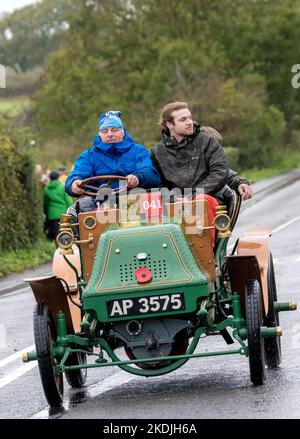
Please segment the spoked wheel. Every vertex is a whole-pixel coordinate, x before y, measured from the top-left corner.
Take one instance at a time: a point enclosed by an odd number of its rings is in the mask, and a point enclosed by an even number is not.
[[[82,369],[70,370],[65,372],[66,377],[69,384],[71,386],[74,388],[79,388],[83,386],[86,382],[87,374],[87,370],[88,369],[84,368]],[[66,364],[67,365],[76,365],[83,364],[83,365],[87,363],[87,355],[84,353],[79,352],[75,352],[70,355]]]
[[[251,380],[254,385],[262,385],[265,380],[265,369],[264,346],[264,341],[260,329],[262,325],[262,311],[261,300],[260,285],[257,280],[252,279],[248,282],[246,292],[246,321],[248,342],[249,358],[250,374]]]
[[[268,284],[268,296],[269,302],[268,313],[264,321],[264,325],[268,327],[273,327],[280,326],[279,313],[275,311],[274,304],[277,300],[277,296],[275,276],[272,255],[270,252],[269,259],[269,264],[267,276]],[[280,337],[266,337],[264,341],[265,347],[265,358],[268,368],[276,368],[280,365],[281,361],[281,342]]]
[[[58,407],[61,405],[63,398],[63,373],[57,374],[54,367],[57,362],[52,353],[52,349],[55,339],[55,329],[51,314],[49,313],[47,305],[44,303],[39,303],[35,306],[33,318],[35,343],[40,376],[46,399],[51,407]]]

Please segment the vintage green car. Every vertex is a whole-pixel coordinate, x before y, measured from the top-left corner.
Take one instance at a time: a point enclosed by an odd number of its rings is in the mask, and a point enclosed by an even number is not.
[[[217,207],[213,227],[209,223],[206,200],[166,199],[160,191],[128,193],[121,189],[116,203],[110,203],[110,197],[95,210],[81,212],[78,202],[78,220],[69,215],[62,215],[57,239],[58,247],[54,255],[53,276],[28,279],[37,302],[34,312],[34,331],[36,352],[28,352],[23,357],[23,361],[37,360],[45,396],[50,406],[59,406],[63,400],[63,373],[72,387],[82,387],[86,381],[87,369],[93,367],[107,367],[116,365],[130,373],[147,377],[169,373],[186,363],[189,359],[215,355],[239,354],[249,358],[251,382],[255,385],[264,384],[266,364],[269,368],[277,367],[281,360],[279,311],[296,309],[296,303],[281,303],[277,301],[276,288],[272,258],[268,245],[270,230],[262,229],[251,230],[238,239],[231,253],[227,255],[227,244],[238,216],[241,202],[240,196],[233,191],[229,205]],[[214,350],[212,337],[212,351],[201,350],[201,340],[197,349],[200,336],[220,334],[227,345],[235,345],[220,351]],[[100,192],[92,190],[95,181],[121,179],[125,177],[97,176],[82,182],[87,195],[97,197]],[[212,241],[212,228],[216,235]]]

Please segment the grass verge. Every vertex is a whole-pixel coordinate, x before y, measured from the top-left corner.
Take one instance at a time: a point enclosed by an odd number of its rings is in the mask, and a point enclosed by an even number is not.
[[[28,97],[24,96],[19,96],[21,97],[9,98],[0,98],[0,114],[4,114],[7,116],[11,117],[15,117],[19,115],[23,110],[28,108],[30,104],[29,99]]]
[[[13,251],[5,251],[0,254],[0,278],[10,273],[14,272],[18,272],[27,269],[36,267],[42,264],[51,260],[53,256],[55,250],[55,246],[53,242],[48,241],[45,239],[40,239],[35,246],[29,249],[21,249]]]

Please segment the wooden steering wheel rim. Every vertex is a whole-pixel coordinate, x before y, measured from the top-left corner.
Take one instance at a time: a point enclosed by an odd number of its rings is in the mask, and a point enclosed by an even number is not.
[[[81,182],[78,186],[83,189],[84,189],[85,185],[87,185],[91,183],[103,180],[118,181],[123,181],[127,180],[127,177],[123,176],[113,175],[101,175],[97,176],[91,177],[81,181]],[[89,192],[85,191],[81,194],[84,195],[90,196],[92,197],[96,197],[97,193]]]

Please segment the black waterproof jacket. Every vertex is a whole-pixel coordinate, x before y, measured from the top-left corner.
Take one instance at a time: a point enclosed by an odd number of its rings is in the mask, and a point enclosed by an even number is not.
[[[230,169],[229,168],[229,173],[227,181],[227,185],[232,189],[236,191],[238,191],[238,188],[240,184],[245,184],[250,185],[250,183],[246,178],[242,177],[239,175],[234,171]]]
[[[223,150],[220,144],[212,137],[201,131],[198,123],[194,122],[194,131],[192,135],[185,137],[179,144],[174,137],[170,137],[165,130],[162,133],[162,140],[151,152],[152,159],[155,166],[161,175],[162,185],[170,189],[177,187],[181,189],[190,188],[194,190],[197,188],[203,189],[206,194],[213,195],[220,191],[226,185],[229,174],[229,166]]]

